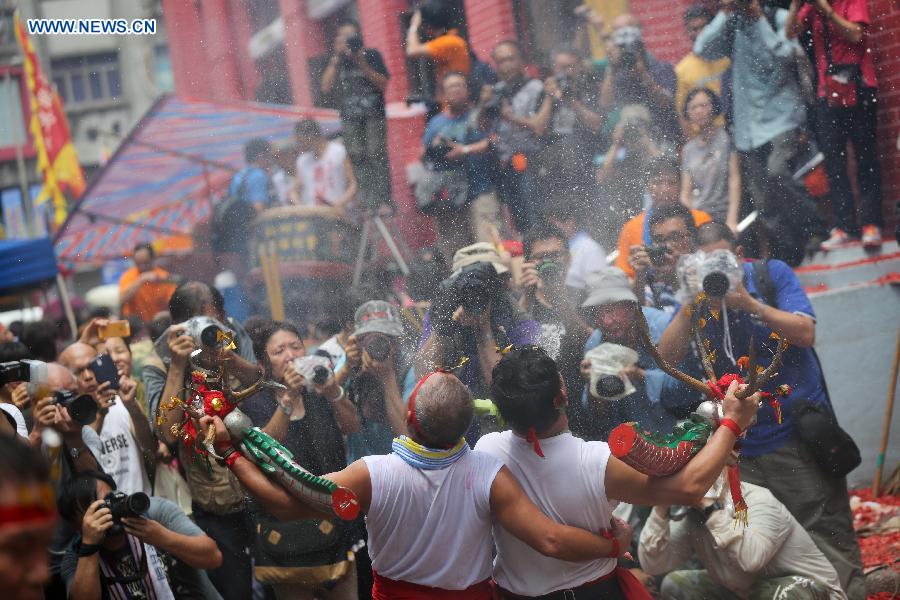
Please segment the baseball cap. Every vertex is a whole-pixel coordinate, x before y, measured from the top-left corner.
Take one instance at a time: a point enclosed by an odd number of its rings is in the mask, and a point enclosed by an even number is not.
[[[495,268],[497,274],[508,273],[508,268],[501,262],[501,258],[498,252],[494,246],[487,242],[479,242],[459,249],[454,255],[451,269],[454,273],[467,266],[481,262],[490,262]]]
[[[401,337],[404,331],[398,310],[388,302],[377,300],[373,300],[365,303],[358,308],[355,314],[355,326],[354,335],[376,332],[395,337]]]
[[[625,273],[617,267],[603,267],[587,275],[586,280],[587,297],[582,304],[583,308],[606,305],[622,301],[638,302],[637,298]]]

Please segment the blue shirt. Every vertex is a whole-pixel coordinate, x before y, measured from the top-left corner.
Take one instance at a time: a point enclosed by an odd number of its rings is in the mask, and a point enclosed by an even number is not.
[[[805,109],[796,72],[796,53],[801,51],[796,42],[787,39],[783,32],[788,12],[779,8],[775,14],[778,27],[777,33],[765,17],[755,20],[736,14],[719,13],[699,35],[694,46],[694,53],[708,61],[730,56],[732,61],[734,144],[739,151],[749,151],[767,143],[780,134],[804,126],[806,119]]]
[[[670,433],[677,419],[676,414],[681,414],[695,407],[701,400],[699,393],[659,369],[650,354],[643,346],[636,349],[639,357],[637,365],[646,371],[644,382],[632,381],[636,391],[631,395],[608,404],[610,415],[602,415],[612,428],[620,423],[634,421],[640,424],[644,429],[665,434]],[[649,326],[651,338],[656,344],[672,319],[672,315],[651,307],[641,307]],[[586,352],[602,344],[602,332],[596,328],[584,346]],[[589,402],[587,386],[582,395],[582,404],[587,406]],[[681,370],[694,374],[696,370],[689,370],[682,365],[678,365]]]
[[[777,374],[763,389],[772,393],[781,384],[791,385],[792,393],[785,398],[779,398],[782,404],[783,424],[777,424],[774,412],[766,401],[758,411],[756,424],[749,429],[742,445],[742,453],[747,456],[756,456],[775,451],[789,441],[796,434],[791,414],[794,401],[798,399],[828,403],[822,383],[822,373],[812,349],[790,346],[783,356],[783,363]],[[772,330],[746,313],[728,310],[727,315],[734,357],[748,356],[751,334],[755,334],[757,354],[761,367],[769,364],[777,342],[769,337]],[[791,313],[801,314],[815,319],[813,308],[797,277],[788,265],[778,260],[769,260],[768,264],[771,283],[775,292],[776,308]],[[709,339],[715,352],[715,371],[718,376],[738,370],[725,353],[723,330],[719,321],[708,319],[704,337]],[[754,281],[753,272],[758,263],[744,263],[744,284],[751,296],[765,302]]]
[[[258,167],[247,167],[233,176],[229,190],[230,196],[237,196],[246,177],[246,182],[243,198],[255,206],[260,206],[265,209],[273,204],[273,195],[269,177],[265,171]]]
[[[472,110],[458,116],[453,116],[445,112],[437,114],[428,122],[423,135],[423,145],[427,147],[439,135],[446,140],[453,140],[463,145],[471,144],[485,139],[486,135],[483,131],[479,130],[474,122]],[[468,190],[468,198],[474,198],[488,191],[491,185],[488,174],[489,170],[489,159],[487,153],[465,155],[462,161],[434,161],[433,168],[437,170],[453,170],[463,166],[465,169],[469,185]]]

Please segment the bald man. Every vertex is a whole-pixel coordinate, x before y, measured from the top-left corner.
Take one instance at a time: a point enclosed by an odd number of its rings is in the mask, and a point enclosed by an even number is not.
[[[135,398],[134,390],[120,397],[110,382],[98,383],[90,364],[99,355],[94,347],[82,342],[76,342],[67,347],[59,356],[59,362],[74,374],[76,393],[93,395],[98,407],[97,417],[92,427],[100,436],[100,454],[98,458],[103,470],[115,480],[118,490],[128,494],[139,492],[150,494],[151,488],[146,465],[153,464],[156,446],[149,424]]]
[[[440,372],[424,376],[410,397],[407,419],[408,435],[394,439],[392,454],[365,457],[339,472],[326,475],[330,480],[355,492],[367,517],[368,541],[375,580],[372,595],[374,600],[393,598],[426,598],[481,600],[491,599],[492,540],[491,529],[493,519],[524,543],[544,555],[570,561],[616,556],[630,544],[631,530],[619,520],[608,524],[616,538],[612,540],[551,521],[529,500],[509,470],[493,457],[469,449],[463,437],[473,418],[474,409],[468,390],[454,375]],[[204,419],[216,423],[219,452],[238,457],[227,460],[238,479],[272,514],[283,520],[334,517],[317,513],[266,477],[254,464],[234,452],[221,419]]]

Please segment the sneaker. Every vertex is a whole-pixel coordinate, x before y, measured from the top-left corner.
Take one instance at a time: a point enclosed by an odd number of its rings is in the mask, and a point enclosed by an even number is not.
[[[874,225],[865,225],[862,230],[862,243],[864,248],[869,249],[876,249],[881,247],[882,243],[882,236],[880,228]]]
[[[820,249],[824,251],[828,251],[848,243],[852,240],[851,236],[843,230],[839,228],[832,228],[830,232],[830,237],[820,244]]]

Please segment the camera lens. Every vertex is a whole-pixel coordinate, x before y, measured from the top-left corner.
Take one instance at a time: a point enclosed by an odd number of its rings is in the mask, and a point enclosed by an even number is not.
[[[317,385],[321,385],[325,383],[328,379],[329,375],[329,370],[322,366],[316,366],[312,369],[314,374],[312,380]]]
[[[711,297],[721,298],[727,293],[730,287],[730,283],[728,278],[723,272],[717,271],[706,274],[703,280],[702,285],[704,292]]]
[[[205,347],[215,347],[218,343],[218,338],[219,328],[214,325],[209,325],[201,331],[200,338],[201,344]]]
[[[84,394],[73,399],[68,403],[67,408],[70,416],[73,420],[82,425],[89,425],[95,421],[98,409],[95,400],[89,395]]]
[[[624,382],[617,376],[611,375],[607,375],[598,379],[596,387],[599,397],[614,397],[623,394],[625,390]]]
[[[125,503],[127,508],[127,512],[132,516],[138,516],[144,513],[149,509],[150,503],[150,499],[148,495],[142,492],[137,492],[128,496]]]
[[[372,360],[383,362],[388,358],[390,351],[390,341],[383,336],[379,335],[370,335],[366,341],[365,346],[365,350]]]

